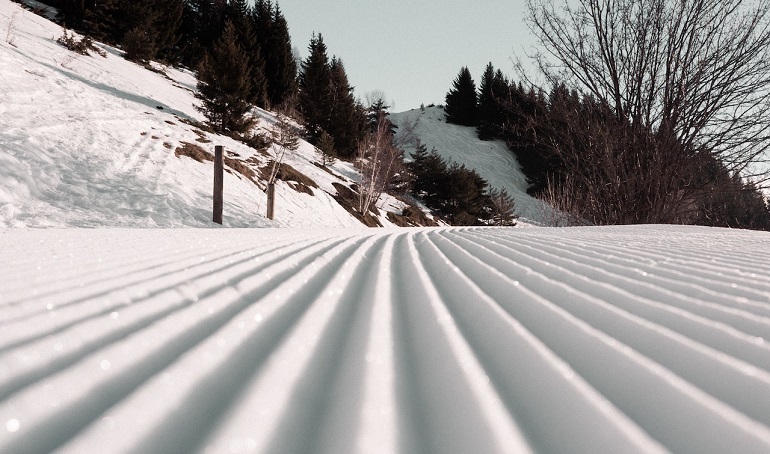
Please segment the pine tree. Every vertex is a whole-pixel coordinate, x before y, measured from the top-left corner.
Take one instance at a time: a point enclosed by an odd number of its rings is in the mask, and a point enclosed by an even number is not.
[[[204,53],[199,38],[200,30],[198,12],[196,8],[196,0],[185,0],[183,3],[184,7],[179,32],[178,50],[175,54],[176,61],[187,67],[196,67],[200,57]]]
[[[277,3],[272,11],[270,30],[267,41],[263,46],[263,53],[267,69],[268,99],[271,105],[278,106],[293,98],[297,90],[297,67],[292,48],[288,25]]]
[[[242,58],[244,52],[238,43],[237,32],[232,22],[228,21],[220,38],[202,60],[198,70],[198,92],[195,96],[202,101],[202,107],[195,107],[207,117],[212,127],[219,132],[229,133],[246,131],[252,125],[252,119],[246,115],[252,107],[247,101],[251,91],[251,82],[248,65]]]
[[[453,88],[446,94],[446,108],[447,122],[467,126],[475,126],[478,122],[478,114],[476,85],[467,67],[463,67],[453,83]]]
[[[169,62],[176,62],[179,58],[179,51],[178,47],[181,37],[181,29],[185,7],[185,0],[157,0],[153,3],[155,6],[155,17],[152,25],[153,29],[154,39],[157,49],[157,53],[156,57]]]
[[[353,94],[353,88],[350,84],[342,61],[338,57],[333,57],[329,67],[330,77],[330,101],[329,105],[330,111],[328,129],[329,134],[333,137],[337,152],[342,157],[351,157],[355,154],[359,141],[363,138],[365,118],[361,108],[357,103]]]
[[[212,47],[216,41],[222,34],[224,27],[227,7],[227,3],[223,0],[187,0],[194,12],[193,26],[191,31],[200,49],[208,49]]]
[[[493,209],[490,218],[492,225],[499,226],[515,226],[518,215],[515,210],[515,202],[505,189],[499,189],[493,188],[489,190],[489,196],[491,200]]]
[[[335,162],[335,148],[334,139],[326,131],[322,131],[321,136],[317,145],[321,155],[321,163],[323,167],[327,167]]]
[[[63,1],[59,8],[58,16],[65,26],[75,29],[80,29],[82,26],[85,18],[87,7],[85,0],[63,0]]]
[[[416,151],[411,154],[412,161],[407,164],[407,169],[412,173],[413,179],[413,190],[415,194],[423,199],[428,206],[433,207],[438,207],[441,203],[442,198],[446,191],[448,180],[448,166],[446,161],[433,148],[429,153],[425,144],[418,144]]]
[[[492,140],[500,137],[505,123],[505,117],[503,109],[503,104],[507,98],[508,87],[509,83],[500,70],[495,71],[492,63],[489,63],[484,72],[479,89],[478,118],[478,125],[477,129],[478,135],[481,140]]]
[[[113,44],[121,44],[126,52],[126,58],[137,61],[144,61],[160,57],[166,60],[175,59],[176,47],[180,37],[180,28],[185,7],[185,0],[101,0],[97,2],[93,0],[66,0],[61,11],[62,19],[75,28],[97,39]]]
[[[145,25],[137,25],[129,30],[124,36],[122,40],[122,45],[125,52],[125,59],[137,62],[145,62],[154,59],[158,52],[158,48],[151,34],[147,32],[148,27]]]
[[[246,0],[231,0],[225,11],[226,20],[231,21],[237,31],[239,45],[246,52],[241,58],[245,59],[247,64],[251,87],[247,101],[256,106],[264,108],[268,105],[267,86],[266,67],[262,51],[252,20],[252,12]]]
[[[125,52],[125,59],[141,62],[154,59],[158,52],[158,37],[155,33],[155,25],[162,12],[156,8],[155,2],[148,0],[138,0],[132,1],[120,0],[119,16],[114,19],[117,26],[113,31],[115,39],[120,41]]]
[[[91,7],[85,1],[85,9],[82,22],[82,28],[89,31],[87,32],[98,40],[118,44],[130,27],[126,27],[120,19],[125,13],[125,0],[103,0]]]
[[[384,93],[379,91],[371,93],[367,93],[366,100],[368,106],[365,111],[367,124],[370,131],[373,131],[374,129],[382,119],[385,119],[389,131],[391,135],[395,135],[396,126],[386,118],[389,116],[389,110],[391,106],[387,104]]]
[[[251,20],[259,43],[265,51],[269,48],[268,41],[273,32],[272,8],[273,8],[271,0],[256,0],[251,11]]]
[[[494,67],[490,61],[483,73],[479,88],[478,117],[478,135],[481,140],[492,140],[495,136],[495,119],[497,107],[497,102],[495,98],[493,90],[494,78]]]
[[[299,92],[298,107],[304,118],[305,127],[311,143],[317,143],[323,130],[328,130],[330,119],[329,107],[331,102],[331,72],[326,47],[321,34],[313,34],[309,46],[309,56],[303,61],[299,81]]]

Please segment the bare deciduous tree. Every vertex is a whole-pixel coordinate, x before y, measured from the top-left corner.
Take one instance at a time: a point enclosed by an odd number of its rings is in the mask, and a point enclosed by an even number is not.
[[[628,222],[675,222],[686,219],[705,183],[698,169],[718,160],[731,172],[758,180],[764,177],[765,151],[770,142],[767,126],[770,110],[770,0],[528,0],[529,25],[545,52],[533,56],[539,68],[554,87],[562,83],[593,100],[608,115],[586,119],[586,112],[567,112],[562,118],[563,134],[553,140],[541,137],[542,143],[563,159],[567,174],[575,178],[574,188],[590,187],[596,203],[606,213],[590,213],[589,218],[597,223]]]
[[[401,123],[398,127],[394,136],[394,146],[401,149],[412,148],[416,148],[419,144],[419,137],[417,133],[417,126],[419,122],[419,116],[416,116],[411,119],[407,117]]]
[[[274,219],[275,182],[283,159],[287,151],[293,151],[298,149],[299,145],[299,128],[294,124],[288,116],[278,111],[277,116],[277,123],[272,132],[272,139],[274,144],[278,148],[273,147],[273,155],[272,166],[268,178],[266,190],[267,194],[267,219]]]
[[[359,145],[356,161],[356,165],[361,173],[361,180],[359,186],[359,204],[358,209],[360,213],[365,214],[373,204],[377,202],[382,194],[388,187],[397,170],[403,166],[403,154],[401,150],[394,146],[391,130],[391,124],[383,114],[378,118],[373,131],[367,134]]]
[[[16,35],[16,20],[18,12],[14,12],[11,16],[7,24],[6,37],[5,42],[14,47],[17,47],[15,43]]]

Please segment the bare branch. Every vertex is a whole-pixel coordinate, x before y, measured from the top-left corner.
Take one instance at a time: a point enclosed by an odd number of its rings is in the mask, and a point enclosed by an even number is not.
[[[528,24],[545,53],[533,55],[536,64],[553,88],[563,84],[567,90],[575,89],[607,112],[601,119],[588,114],[561,112],[561,124],[531,124],[526,127],[549,131],[551,138],[539,136],[538,141],[564,162],[576,188],[593,187],[595,197],[603,197],[613,215],[593,213],[619,222],[674,222],[690,210],[696,193],[703,190],[707,181],[696,170],[711,162],[719,162],[730,174],[752,175],[757,182],[767,182],[766,163],[770,136],[767,125],[770,114],[770,1],[758,0],[527,0]]]

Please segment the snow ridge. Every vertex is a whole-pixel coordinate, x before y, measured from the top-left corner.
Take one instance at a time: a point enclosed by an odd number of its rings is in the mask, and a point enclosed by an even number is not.
[[[770,251],[770,238],[764,233],[672,226],[555,229],[494,229],[472,228],[349,230],[6,230],[0,236],[5,259],[0,277],[0,452],[443,452],[768,452],[770,440],[770,274],[765,258]]]

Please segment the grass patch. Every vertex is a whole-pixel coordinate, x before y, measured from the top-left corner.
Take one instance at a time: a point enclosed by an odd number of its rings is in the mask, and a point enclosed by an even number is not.
[[[343,181],[347,180],[343,177],[335,173],[330,169],[326,166],[324,166],[320,163],[318,162],[314,162],[315,166],[333,176],[339,180]]]
[[[211,143],[212,141],[208,139],[203,131],[196,129],[192,131],[198,136],[195,141],[202,143]]]
[[[175,157],[187,156],[199,162],[214,162],[214,155],[196,144],[186,142],[182,142],[182,146],[177,148],[175,152]],[[245,162],[224,156],[224,160],[225,170],[233,174],[237,173],[245,177],[259,187],[254,170]]]
[[[182,146],[176,148],[175,153],[176,157],[186,156],[191,158],[199,162],[204,162],[209,161],[213,162],[215,156],[198,145],[192,143],[186,142],[182,142]]]
[[[242,175],[254,183],[254,184],[259,186],[256,178],[256,174],[252,168],[242,161],[228,157],[224,157],[224,162],[226,166],[230,168],[234,171]]]
[[[318,189],[318,185],[311,179],[286,163],[282,163],[275,178],[287,182],[290,188],[298,192],[307,194],[314,195],[312,188]],[[260,176],[263,180],[268,181],[274,160],[269,160],[266,166],[260,168]]]
[[[386,213],[389,221],[400,227],[438,226],[438,224],[435,220],[428,217],[422,210],[415,206],[410,205],[403,210],[401,215],[391,212]]]

